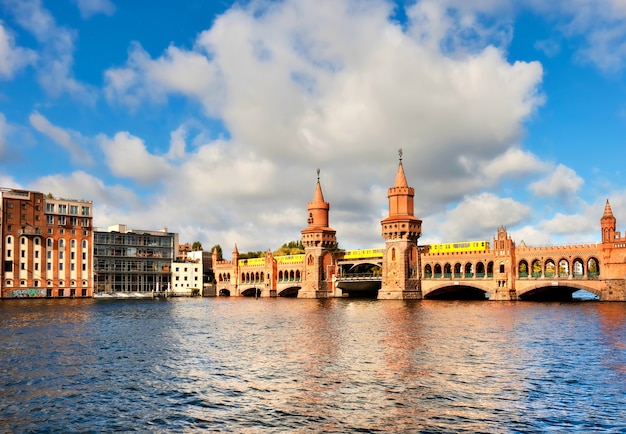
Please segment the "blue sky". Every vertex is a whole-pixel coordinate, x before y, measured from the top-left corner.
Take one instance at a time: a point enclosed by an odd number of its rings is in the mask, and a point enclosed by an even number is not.
[[[331,204],[330,222],[343,248],[381,247],[380,220],[387,215],[387,190],[395,179],[398,149],[402,147],[408,183],[416,189],[415,212],[423,221],[422,243],[492,238],[501,224],[511,232],[514,241],[533,245],[600,241],[599,220],[608,198],[619,223],[626,221],[625,144],[626,116],[626,5],[622,1],[579,0],[574,2],[425,0],[420,1],[346,0],[231,1],[0,0],[0,187],[33,189],[63,197],[93,199],[96,227],[121,223],[139,229],[167,228],[180,234],[181,242],[201,241],[206,248],[219,243],[227,253],[236,242],[240,251],[274,249],[291,240],[299,239],[320,167],[324,196]]]

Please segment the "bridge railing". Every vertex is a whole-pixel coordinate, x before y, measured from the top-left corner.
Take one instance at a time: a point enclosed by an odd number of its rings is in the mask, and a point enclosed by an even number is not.
[[[337,276],[337,280],[382,280],[382,275],[375,273],[347,273],[345,274],[341,274]]]

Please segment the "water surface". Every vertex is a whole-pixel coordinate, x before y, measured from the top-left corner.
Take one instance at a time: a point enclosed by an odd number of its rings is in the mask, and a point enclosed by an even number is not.
[[[0,432],[109,432],[113,431],[278,433],[291,432],[502,432],[626,432],[626,303],[536,303],[510,302],[331,300],[200,298],[161,301],[33,300],[0,300]]]

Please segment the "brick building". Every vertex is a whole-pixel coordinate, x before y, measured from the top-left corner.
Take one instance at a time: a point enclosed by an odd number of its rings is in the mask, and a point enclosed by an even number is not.
[[[3,261],[0,270],[0,294],[2,298],[37,297],[89,297],[93,296],[92,228],[93,203],[89,201],[58,198],[38,192],[13,189],[1,189],[0,237],[0,251]]]

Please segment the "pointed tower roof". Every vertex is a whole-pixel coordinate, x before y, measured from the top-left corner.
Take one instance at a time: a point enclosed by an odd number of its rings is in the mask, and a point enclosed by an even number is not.
[[[399,164],[397,173],[393,187],[408,187],[408,185],[403,167],[402,162],[402,151],[400,148],[399,153]]]
[[[604,210],[603,218],[614,218],[610,204],[608,199],[607,198]]]
[[[237,244],[235,243],[233,251],[233,253],[239,254],[237,246]]]
[[[317,169],[317,184],[312,203],[319,204],[325,203],[325,202],[320,182],[320,169]]]

